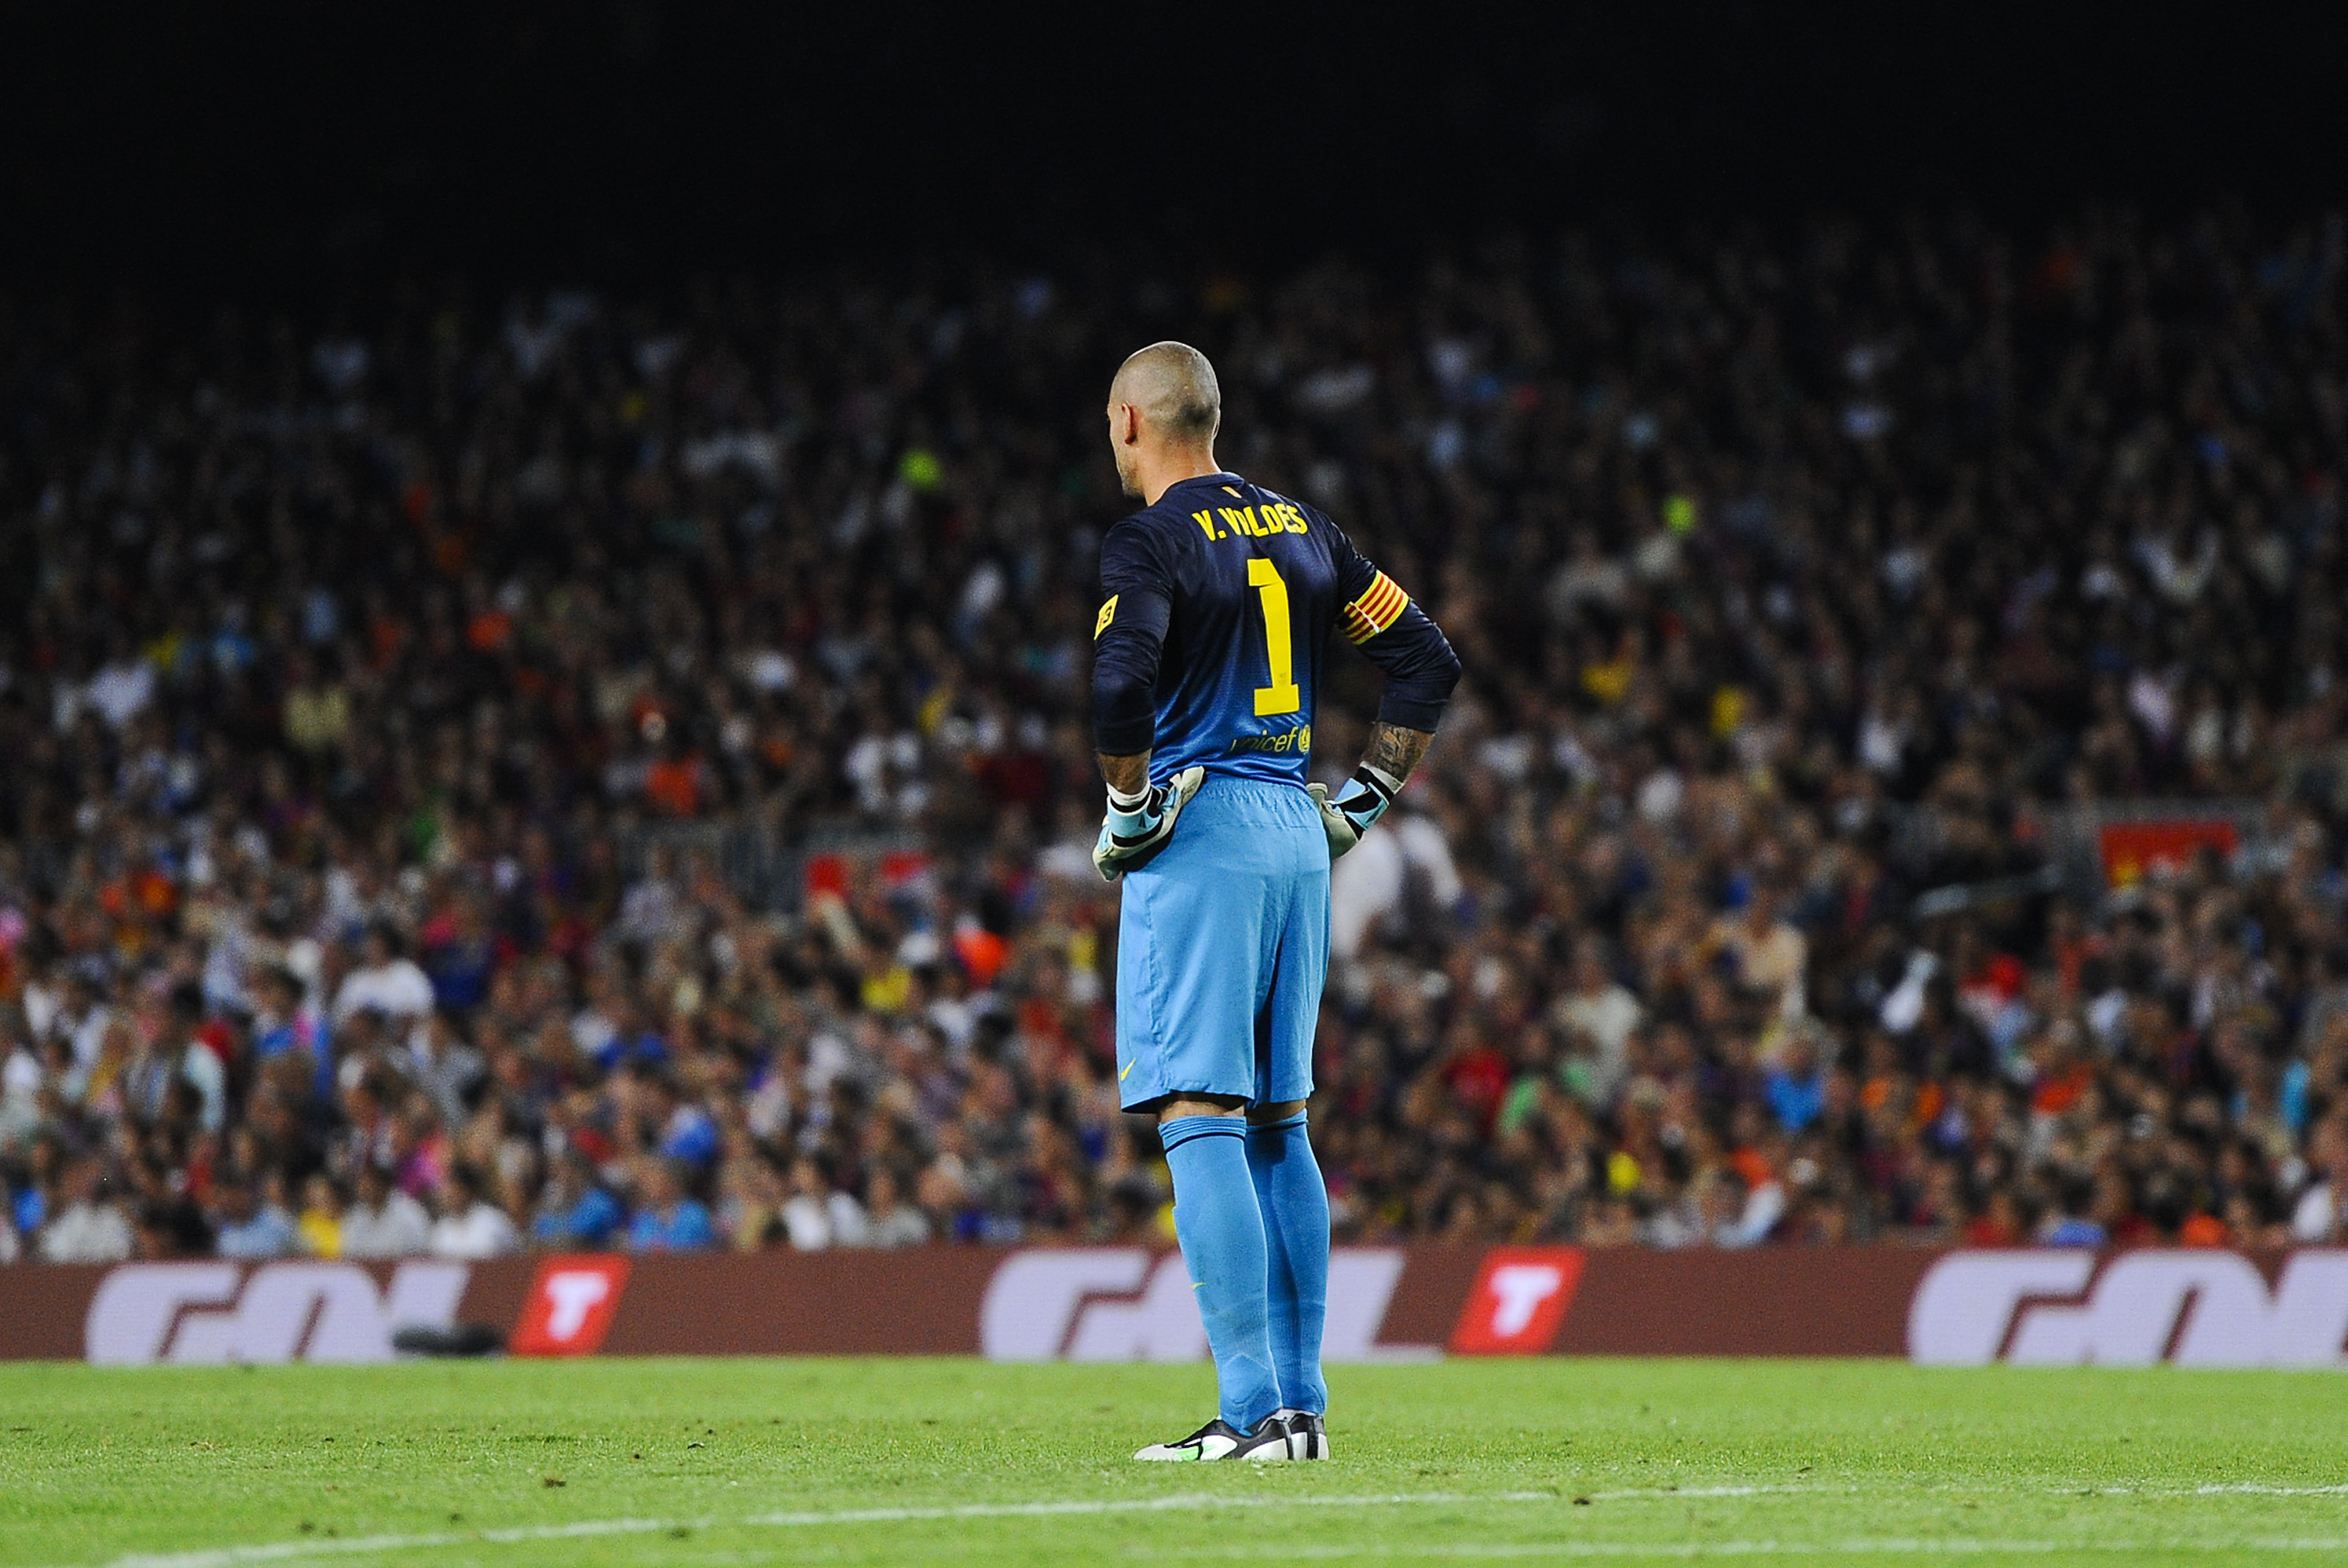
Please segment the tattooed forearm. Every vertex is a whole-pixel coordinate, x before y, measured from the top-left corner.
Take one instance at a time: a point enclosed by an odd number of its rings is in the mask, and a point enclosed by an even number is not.
[[[1433,738],[1432,733],[1412,729],[1379,721],[1373,725],[1370,741],[1364,761],[1399,780],[1406,780],[1427,749]]]
[[[1148,787],[1149,751],[1127,756],[1113,756],[1097,753],[1097,759],[1103,776],[1110,789],[1128,796],[1138,793]]]

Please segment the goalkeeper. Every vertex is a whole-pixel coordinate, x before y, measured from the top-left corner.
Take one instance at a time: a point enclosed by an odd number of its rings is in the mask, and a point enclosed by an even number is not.
[[[1440,630],[1323,514],[1219,468],[1212,454],[1221,406],[1213,370],[1195,348],[1162,342],[1128,358],[1110,388],[1107,418],[1121,483],[1143,506],[1103,540],[1094,675],[1097,742],[1109,807],[1093,858],[1105,878],[1124,882],[1117,963],[1117,1066],[1123,1107],[1155,1113],[1176,1190],[1176,1229],[1218,1367],[1219,1414],[1187,1438],[1142,1449],[1139,1460],[1327,1458],[1326,1389],[1320,1365],[1329,1252],[1328,1198],[1306,1135],[1313,1037],[1328,961],[1330,865],[1384,814],[1426,751],[1460,668]],[[1332,628],[1365,651],[1388,676],[1366,758],[1336,796],[1305,781],[1315,697]]]

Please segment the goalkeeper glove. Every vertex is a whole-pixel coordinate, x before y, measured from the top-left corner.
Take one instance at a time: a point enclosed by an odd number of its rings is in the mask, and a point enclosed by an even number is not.
[[[1339,796],[1333,799],[1326,786],[1316,782],[1306,787],[1318,807],[1333,861],[1355,847],[1363,834],[1390,808],[1402,787],[1402,781],[1367,763],[1363,763]]]
[[[1126,872],[1148,862],[1169,841],[1181,810],[1203,783],[1204,768],[1196,765],[1172,776],[1166,783],[1129,796],[1112,789],[1108,792],[1108,809],[1092,857],[1105,882],[1117,882]]]

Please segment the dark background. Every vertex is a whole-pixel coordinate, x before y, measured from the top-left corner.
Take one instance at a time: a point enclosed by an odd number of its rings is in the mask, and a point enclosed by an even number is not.
[[[697,272],[948,262],[977,252],[1012,264],[1149,246],[1207,264],[1287,263],[1335,245],[1397,262],[1500,227],[1543,231],[1569,222],[1761,220],[1956,201],[2017,222],[2107,199],[2163,210],[2218,201],[2301,211],[2338,201],[2348,170],[2344,8],[1677,5],[1090,9],[1004,20],[994,10],[552,0],[505,5],[21,5],[0,26],[0,284],[23,292],[131,286],[144,293],[335,299],[407,274],[653,286]]]

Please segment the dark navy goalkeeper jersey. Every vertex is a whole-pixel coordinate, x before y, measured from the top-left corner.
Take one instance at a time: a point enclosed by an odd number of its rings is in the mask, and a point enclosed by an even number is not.
[[[1153,783],[1196,763],[1217,774],[1304,785],[1324,652],[1334,627],[1364,650],[1388,676],[1379,717],[1404,727],[1432,732],[1458,675],[1457,660],[1438,629],[1393,581],[1365,559],[1326,514],[1224,472],[1177,483],[1151,506],[1114,525],[1101,545],[1101,603],[1095,630],[1096,738],[1102,754],[1125,757],[1148,749]]]

